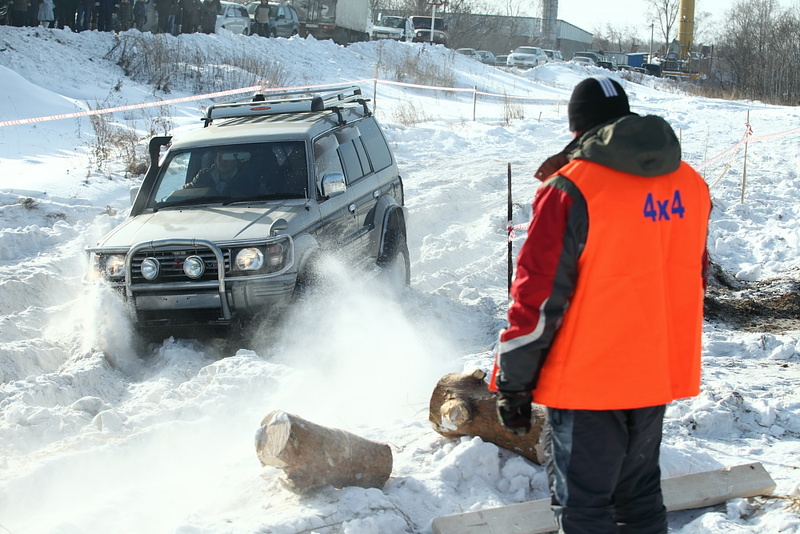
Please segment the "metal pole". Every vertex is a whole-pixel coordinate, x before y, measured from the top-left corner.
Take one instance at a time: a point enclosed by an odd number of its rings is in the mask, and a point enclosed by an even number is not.
[[[508,283],[508,292],[510,296],[514,268],[513,263],[512,222],[513,213],[512,198],[511,175],[511,165],[509,161],[507,165],[507,218],[508,222],[507,237],[507,267],[508,271],[507,275]]]
[[[375,72],[375,77],[373,81],[373,114],[376,113],[377,107],[377,82],[378,76],[377,65],[376,63]]]
[[[474,86],[473,99],[473,123],[476,119],[476,115],[477,95],[477,86]]]
[[[434,27],[435,21],[436,7],[436,3],[433,3],[432,6],[431,26],[430,37],[430,43],[433,44],[434,40]]]
[[[654,23],[651,22],[651,30],[650,49],[649,54],[648,63],[652,63],[653,61],[653,41]]]
[[[741,198],[740,203],[743,204],[744,200],[746,184],[747,170],[747,156],[748,144],[747,139],[744,146],[744,153],[743,174],[742,183]],[[749,116],[749,109],[747,112],[747,128],[750,129]],[[746,131],[746,139],[749,137],[749,133]]]

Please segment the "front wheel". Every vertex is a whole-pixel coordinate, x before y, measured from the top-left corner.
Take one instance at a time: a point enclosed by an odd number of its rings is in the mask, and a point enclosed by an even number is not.
[[[405,234],[398,230],[389,230],[386,235],[383,254],[378,259],[377,264],[381,271],[381,277],[387,281],[391,286],[401,290],[405,286],[410,285],[410,259]]]

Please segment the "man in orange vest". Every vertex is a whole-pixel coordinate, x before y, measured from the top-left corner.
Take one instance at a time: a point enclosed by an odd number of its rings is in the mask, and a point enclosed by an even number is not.
[[[665,406],[674,400],[699,394],[704,291],[708,264],[706,241],[711,202],[707,184],[681,157],[680,144],[668,123],[658,116],[640,116],[631,112],[627,96],[619,82],[601,76],[583,80],[574,88],[568,107],[569,127],[576,137],[559,153],[549,158],[535,175],[543,181],[533,200],[533,218],[517,261],[507,328],[501,332],[490,388],[498,392],[497,413],[505,428],[522,435],[530,430],[531,402],[546,405],[545,456],[554,512],[561,532],[568,534],[667,534],[667,522],[660,484],[659,454]]]

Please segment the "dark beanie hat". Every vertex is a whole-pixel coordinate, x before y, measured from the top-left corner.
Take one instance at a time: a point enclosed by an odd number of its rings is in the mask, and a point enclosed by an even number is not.
[[[604,76],[598,76],[585,79],[575,86],[568,105],[569,130],[575,132],[584,132],[591,128],[606,122],[614,118],[623,116],[631,113],[627,96],[621,85],[616,81]]]

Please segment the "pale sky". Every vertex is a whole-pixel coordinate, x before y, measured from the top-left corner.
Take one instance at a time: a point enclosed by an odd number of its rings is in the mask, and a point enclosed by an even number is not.
[[[640,35],[645,36],[650,34],[648,12],[650,4],[647,0],[558,0],[558,18],[592,33],[594,29],[604,30],[607,24],[617,27],[635,26],[641,28]],[[726,13],[730,8],[732,4],[731,0],[695,0],[695,14],[702,12],[710,12],[714,21],[719,23],[723,21]]]

